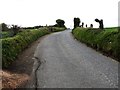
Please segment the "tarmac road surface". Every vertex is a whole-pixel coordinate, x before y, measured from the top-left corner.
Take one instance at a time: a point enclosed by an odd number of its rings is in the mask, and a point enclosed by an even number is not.
[[[39,59],[40,61],[39,63],[40,65],[37,70],[36,75],[37,83],[36,81],[37,87],[38,88],[118,88],[118,62],[97,52],[91,48],[86,46],[85,44],[81,43],[74,39],[71,33],[71,30],[67,30],[65,31],[59,32],[51,34],[44,38],[39,44],[35,53],[35,57]]]

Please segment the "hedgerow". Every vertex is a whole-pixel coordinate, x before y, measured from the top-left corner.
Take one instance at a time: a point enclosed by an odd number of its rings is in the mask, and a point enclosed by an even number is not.
[[[52,27],[54,33],[55,32],[63,31],[67,28],[59,27]]]
[[[4,67],[8,67],[17,57],[20,52],[24,50],[27,46],[38,38],[46,34],[51,33],[47,30],[43,30],[43,29],[41,30],[27,30],[19,33],[15,36],[14,37],[6,38],[2,39],[2,66]]]
[[[13,36],[13,32],[11,31],[2,31],[0,34],[0,38],[4,38],[11,37]]]
[[[25,31],[20,32],[16,35],[13,37],[9,37],[1,39],[2,41],[2,67],[5,68],[6,68],[16,59],[20,52],[22,52],[27,46],[40,37],[47,34],[51,33],[51,29],[50,31],[48,27],[44,27],[40,29],[39,29],[23,30]],[[62,31],[66,29],[64,28],[52,27],[52,32]]]
[[[106,29],[102,30],[98,29],[82,28],[77,27],[79,28],[74,29],[72,32],[75,38],[81,41],[81,42],[85,43],[90,46],[105,53],[110,55],[114,57],[119,60],[120,60],[120,46],[119,48],[120,42],[117,41],[120,39],[120,34],[118,32],[117,28],[111,29]]]

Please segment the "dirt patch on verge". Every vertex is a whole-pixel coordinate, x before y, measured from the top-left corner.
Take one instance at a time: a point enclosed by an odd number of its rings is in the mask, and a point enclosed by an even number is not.
[[[30,77],[33,70],[34,58],[34,54],[37,47],[41,40],[47,36],[48,35],[44,36],[40,38],[36,41],[34,42],[25,49],[12,64],[11,66],[6,69],[0,70],[0,77],[3,77],[0,79],[2,84],[1,84],[0,88],[12,88],[14,89],[19,87],[20,89],[21,87],[24,88],[25,83],[32,78]]]
[[[26,81],[30,79],[30,77],[26,74],[18,74],[6,71],[1,71],[2,75],[1,74],[0,76],[2,76],[2,87],[7,88],[16,88],[20,86],[18,85],[21,85],[25,83]]]

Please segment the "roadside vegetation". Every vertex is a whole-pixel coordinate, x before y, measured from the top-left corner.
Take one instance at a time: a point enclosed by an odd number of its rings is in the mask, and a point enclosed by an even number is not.
[[[118,27],[99,29],[91,28],[84,28],[79,27],[75,28],[72,32],[75,38],[80,41],[88,45],[89,46],[93,47],[95,49],[103,52],[103,53],[108,55],[114,58],[116,58],[116,60],[120,61],[120,50],[119,46],[120,44],[119,40],[120,34],[118,31]]]
[[[81,25],[81,20],[78,18],[74,18],[74,27],[72,31],[72,35],[73,34],[75,38],[93,48],[97,50],[102,52],[104,54],[111,57],[116,59],[116,60],[120,61],[120,27],[112,27],[104,28],[104,26],[103,19],[97,19],[97,17],[94,21],[99,24],[99,28],[93,28],[93,24],[90,24],[90,27],[88,27],[87,23],[85,28],[84,26],[84,22],[83,21],[81,26],[80,23]]]
[[[62,31],[66,29],[64,25],[64,27],[62,26],[43,26],[27,27],[19,27],[16,25],[12,25],[9,29],[5,23],[3,23],[2,26],[2,32],[0,32],[0,39],[2,42],[2,68],[7,68],[15,59],[16,61],[17,56],[23,51],[25,51],[23,50],[29,46],[29,45],[40,37],[50,33],[55,32]]]
[[[2,39],[2,63],[3,67],[8,67],[8,65],[10,65],[16,58],[20,52],[24,50],[27,46],[38,38],[49,33],[49,32],[48,30],[40,29],[38,30],[28,30],[18,33],[16,36]]]

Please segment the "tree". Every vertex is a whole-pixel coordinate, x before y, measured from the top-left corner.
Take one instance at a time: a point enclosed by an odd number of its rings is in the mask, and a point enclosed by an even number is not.
[[[65,27],[64,23],[65,25],[65,21],[61,19],[57,19],[56,22],[58,24],[54,25],[60,27]]]
[[[90,24],[90,27],[93,28],[93,24]]]
[[[84,22],[82,22],[82,27],[84,27]]]
[[[101,19],[102,20],[96,19],[94,20],[99,23],[99,27],[100,29],[104,29],[103,20]]]
[[[3,23],[1,24],[2,28],[2,31],[6,31],[9,30],[7,26],[7,24]]]
[[[79,18],[74,18],[74,29],[77,27],[79,27],[80,23],[81,22]]]
[[[19,31],[20,29],[20,27],[16,25],[12,25],[12,28],[11,28],[13,31],[15,36]]]

